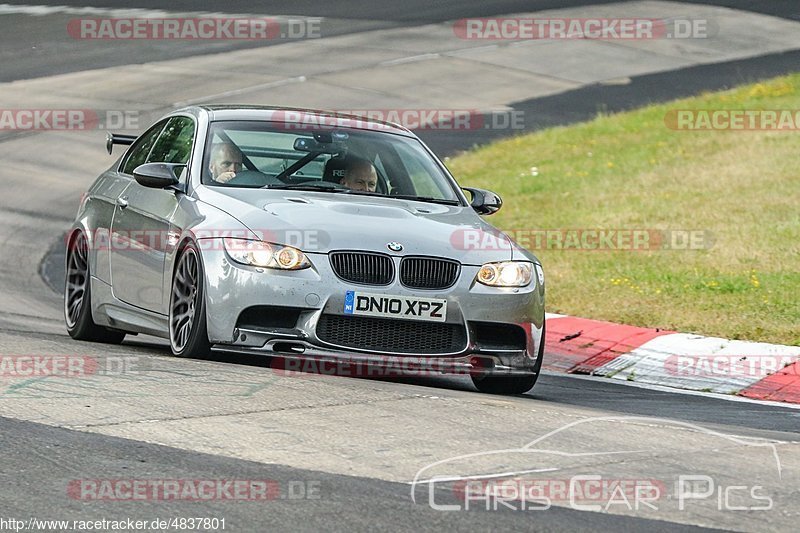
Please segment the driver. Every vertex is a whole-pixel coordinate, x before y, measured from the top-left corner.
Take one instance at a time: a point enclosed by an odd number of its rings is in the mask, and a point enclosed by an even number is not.
[[[212,180],[217,183],[226,183],[236,176],[237,172],[241,171],[242,167],[243,156],[241,151],[238,147],[231,143],[221,143],[214,146],[211,152],[210,168]]]
[[[375,192],[377,184],[377,174],[375,166],[369,161],[365,159],[352,157],[346,160],[344,174],[339,183],[355,191]]]

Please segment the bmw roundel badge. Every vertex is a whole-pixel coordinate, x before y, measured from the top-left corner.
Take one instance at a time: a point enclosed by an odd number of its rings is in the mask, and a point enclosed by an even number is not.
[[[393,241],[388,243],[387,246],[388,249],[395,252],[398,252],[403,250],[403,248],[402,244]]]

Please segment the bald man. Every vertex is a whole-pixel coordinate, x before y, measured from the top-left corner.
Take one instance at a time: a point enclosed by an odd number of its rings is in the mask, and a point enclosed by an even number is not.
[[[211,177],[217,183],[225,183],[231,180],[242,168],[243,155],[239,148],[231,143],[222,143],[216,145],[212,148],[210,164]]]
[[[339,183],[353,190],[368,192],[375,192],[377,185],[377,173],[373,164],[369,160],[358,158],[354,158],[347,161],[347,165],[344,171],[344,175]]]

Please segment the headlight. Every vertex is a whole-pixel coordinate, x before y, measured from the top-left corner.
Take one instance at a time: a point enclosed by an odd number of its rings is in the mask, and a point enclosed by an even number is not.
[[[523,287],[528,285],[532,278],[533,264],[528,262],[523,262],[509,261],[507,262],[487,263],[482,266],[477,275],[477,281],[488,286],[505,287]]]
[[[542,266],[538,264],[534,264],[535,269],[537,274],[538,281],[540,286],[544,286],[545,279],[544,274],[543,268]]]
[[[259,241],[230,238],[225,238],[223,242],[227,252],[234,261],[251,266],[289,270],[297,270],[309,267],[310,263],[303,252],[293,247]]]

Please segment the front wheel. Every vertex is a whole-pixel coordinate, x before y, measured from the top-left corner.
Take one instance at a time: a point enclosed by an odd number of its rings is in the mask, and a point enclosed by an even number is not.
[[[495,394],[523,394],[533,388],[541,371],[544,353],[545,337],[545,329],[543,325],[541,339],[537,354],[537,360],[532,370],[532,374],[517,376],[494,376],[490,375],[480,376],[473,376],[472,380],[477,389],[482,393]]]
[[[202,358],[208,355],[210,348],[210,344],[208,340],[203,285],[204,274],[198,251],[194,245],[190,244],[183,249],[180,255],[174,272],[171,291],[169,313],[169,322],[170,344],[173,355],[180,357]]]
[[[89,251],[88,240],[84,232],[80,232],[71,240],[67,250],[66,273],[64,296],[64,312],[66,328],[72,338],[78,340],[118,344],[122,342],[125,336],[124,332],[107,329],[94,323],[91,313],[91,277],[89,263]]]

